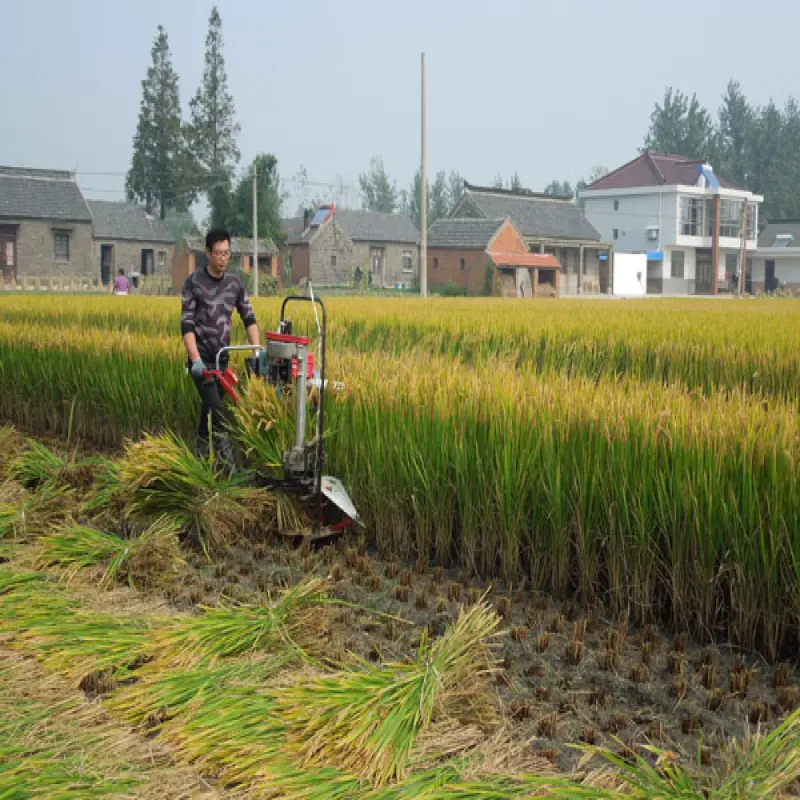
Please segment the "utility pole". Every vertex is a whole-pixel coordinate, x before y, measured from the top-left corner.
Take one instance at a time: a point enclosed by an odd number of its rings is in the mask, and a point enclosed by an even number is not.
[[[427,297],[428,293],[427,284],[427,165],[426,142],[426,92],[425,69],[425,55],[424,51],[421,55],[421,179],[420,220],[421,226],[420,269],[420,293],[422,297]]]
[[[745,198],[743,205],[741,225],[742,243],[739,264],[738,284],[737,291],[738,296],[742,297],[746,269],[747,251],[748,225],[748,202]]]
[[[253,265],[252,269],[253,277],[253,296],[258,297],[259,293],[258,247],[257,212],[257,174],[256,163],[253,164],[252,181],[253,207]]]

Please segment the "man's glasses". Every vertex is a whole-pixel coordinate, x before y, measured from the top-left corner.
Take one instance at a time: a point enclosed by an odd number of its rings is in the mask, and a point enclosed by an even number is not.
[[[230,250],[213,250],[212,253],[215,257],[226,258],[230,257],[231,253]]]

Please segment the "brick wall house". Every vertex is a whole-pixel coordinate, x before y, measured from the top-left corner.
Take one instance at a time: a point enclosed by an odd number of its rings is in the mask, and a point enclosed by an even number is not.
[[[74,277],[87,278],[96,276],[92,261],[92,217],[73,174],[65,171],[12,167],[0,167],[0,273],[4,282],[19,282],[28,277]]]
[[[536,193],[526,190],[507,190],[466,184],[461,198],[451,213],[449,218],[468,218],[490,220],[510,218],[531,252],[553,255],[561,265],[561,287],[564,294],[597,293],[610,292],[610,283],[606,260],[601,259],[610,249],[610,245],[601,241],[601,235],[571,197],[559,197]]]
[[[92,261],[94,270],[99,275],[103,285],[111,284],[120,268],[128,276],[170,275],[175,248],[175,239],[169,227],[158,217],[149,213],[141,206],[132,203],[91,200],[87,203],[93,219],[93,240]]]
[[[280,270],[293,284],[308,278],[320,285],[352,285],[359,275],[368,274],[371,286],[378,288],[410,288],[419,278],[419,232],[407,215],[364,211],[340,210],[330,207],[322,207],[313,213],[307,213],[304,217],[284,220],[288,243],[280,255]]]
[[[451,283],[466,290],[468,294],[476,295],[480,294],[522,297],[535,297],[545,294],[557,297],[560,293],[561,265],[552,254],[529,253],[527,244],[510,218],[490,220],[477,218],[449,218],[437,220],[428,230],[428,287],[437,287]]]

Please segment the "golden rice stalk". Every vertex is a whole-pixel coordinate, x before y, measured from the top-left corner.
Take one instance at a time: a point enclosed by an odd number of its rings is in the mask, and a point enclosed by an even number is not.
[[[82,505],[82,512],[93,518],[106,519],[110,522],[119,522],[124,510],[124,488],[119,479],[119,465],[114,460],[101,458],[95,462],[93,483]]]
[[[164,590],[179,580],[185,573],[187,565],[181,551],[178,537],[180,532],[175,522],[163,516],[154,521],[145,531],[129,541],[125,557],[119,561],[118,567],[113,561],[104,578],[104,582],[109,582],[117,578],[125,578],[133,588],[147,590]]]
[[[18,457],[22,450],[24,445],[24,440],[17,430],[12,425],[0,425],[0,480],[4,480],[7,476],[7,472],[12,462]]]
[[[106,565],[100,584],[107,587],[119,580],[127,580],[131,588],[150,589],[162,589],[170,585],[181,576],[186,566],[178,543],[178,531],[175,524],[163,518],[159,518],[141,534],[130,539],[123,539],[118,536],[80,525],[62,526],[42,538],[36,561],[37,569],[55,566],[64,568],[66,580],[71,580],[80,570],[101,565]]]
[[[232,433],[239,443],[246,457],[255,470],[264,474],[276,477],[282,476],[282,466],[283,454],[292,445],[294,434],[294,400],[291,392],[283,392],[279,397],[273,387],[264,380],[255,380],[248,381],[247,390],[239,403],[232,408]]]
[[[48,484],[31,493],[25,492],[20,485],[13,482],[6,482],[0,492],[0,497],[4,495],[11,500],[0,500],[0,538],[10,538],[25,542],[39,537],[72,522],[77,510],[77,503],[73,490],[67,487]]]
[[[166,798],[207,799],[220,797],[193,768],[176,764],[173,755],[163,747],[115,723],[100,704],[86,702],[84,695],[41,669],[28,658],[0,650],[0,764],[0,797],[42,797],[84,800],[114,796],[162,800]]]
[[[57,566],[64,569],[66,579],[70,580],[81,570],[113,562],[123,558],[128,548],[127,543],[119,537],[80,525],[58,527],[41,538],[35,564],[37,569]]]
[[[295,496],[281,492],[275,492],[275,522],[278,532],[285,534],[299,533],[310,527],[311,521],[307,512],[300,504]]]
[[[436,713],[444,715],[457,713],[480,722],[490,715],[491,707],[476,680],[492,671],[490,644],[499,620],[485,603],[478,603],[460,614],[456,623],[431,645],[424,635],[414,664],[364,665],[360,671],[345,672],[309,681],[297,682],[281,690],[275,700],[287,727],[287,752],[294,754],[304,768],[327,766],[339,769],[380,786],[405,776],[416,739],[427,727]]]
[[[244,486],[239,478],[227,478],[216,474],[208,460],[198,458],[181,439],[171,434],[148,435],[143,440],[128,445],[126,454],[119,465],[119,481],[125,488],[125,516],[131,520],[149,522],[160,517],[167,519],[183,534],[195,532],[206,555],[224,550],[248,527],[271,526],[274,520],[275,498],[267,489]]]
[[[9,464],[9,477],[23,484],[26,488],[33,489],[44,484],[57,482],[61,474],[67,466],[66,460],[36,440],[27,439],[23,449],[15,459]]]
[[[325,634],[328,623],[326,608],[326,584],[318,578],[311,578],[286,590],[275,601],[268,596],[261,606],[238,605],[232,608],[206,608],[201,616],[188,618],[175,624],[160,637],[158,644],[166,652],[182,662],[196,663],[218,658],[227,658],[260,651],[273,652],[284,649],[296,652],[299,657],[322,656],[328,643]]]

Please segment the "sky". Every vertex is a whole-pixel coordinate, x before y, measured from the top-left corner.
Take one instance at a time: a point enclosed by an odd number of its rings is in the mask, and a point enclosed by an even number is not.
[[[658,3],[647,0],[407,0],[401,2],[381,0],[219,0],[229,81],[240,126],[241,172],[257,152],[273,152],[290,198],[285,211],[292,213],[300,199],[299,169],[306,167],[312,197],[357,202],[358,175],[377,154],[400,189],[409,185],[420,160],[420,53],[426,52],[428,172],[457,170],[472,184],[490,184],[496,174],[519,174],[525,187],[540,191],[553,179],[575,182],[600,164],[611,169],[638,155],[652,110],[668,85],[693,93],[715,113],[729,78],[737,78],[750,101],[758,104],[800,96],[796,51],[800,5],[792,0],[772,0],[768,8],[743,0]],[[212,3],[193,0],[0,0],[4,31],[0,57],[0,164],[74,170],[87,197],[122,200],[144,78],[158,24],[167,30],[185,112],[202,78],[205,35]]]

